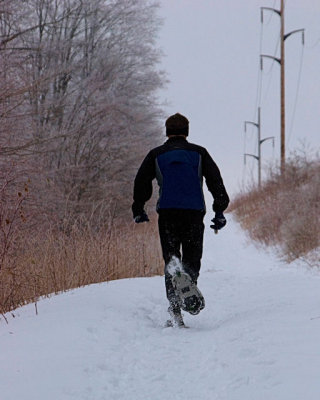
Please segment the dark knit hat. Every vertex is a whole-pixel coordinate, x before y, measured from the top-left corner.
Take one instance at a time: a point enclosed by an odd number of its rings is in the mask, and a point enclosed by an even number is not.
[[[168,118],[165,123],[166,129],[166,134],[167,136],[172,135],[179,135],[188,136],[189,128],[189,122],[187,118],[182,115],[178,113],[176,113]]]

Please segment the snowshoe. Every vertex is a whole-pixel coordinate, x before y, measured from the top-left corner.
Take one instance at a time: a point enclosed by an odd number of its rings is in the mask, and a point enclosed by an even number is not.
[[[181,307],[176,307],[170,306],[168,309],[171,319],[168,320],[166,324],[167,327],[173,327],[186,328],[185,324],[184,323],[180,308]]]
[[[197,315],[205,306],[205,302],[202,294],[195,283],[191,279],[190,275],[185,272],[181,271],[177,271],[172,278],[172,283],[175,290],[176,294],[179,299],[180,303],[180,307],[185,311],[193,315]]]

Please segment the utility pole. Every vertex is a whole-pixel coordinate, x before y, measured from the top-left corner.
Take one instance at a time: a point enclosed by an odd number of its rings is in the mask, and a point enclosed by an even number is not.
[[[280,17],[280,58],[268,55],[260,54],[260,62],[261,70],[263,69],[263,65],[262,61],[263,57],[271,58],[272,59],[280,64],[280,139],[281,137],[280,144],[281,172],[283,174],[285,167],[285,103],[285,40],[291,35],[298,32],[302,32],[302,43],[304,46],[304,29],[300,29],[292,31],[287,34],[284,33],[285,31],[284,0],[281,0],[280,10],[272,8],[266,7],[261,7],[261,23],[263,23],[263,11],[268,10],[277,13]]]
[[[273,141],[273,147],[274,145],[274,137],[269,137],[262,139],[261,138],[261,109],[262,108],[258,107],[258,122],[246,121],[244,123],[244,129],[246,133],[246,130],[247,124],[251,124],[255,126],[257,128],[258,138],[258,155],[251,154],[245,153],[244,156],[244,162],[246,162],[246,157],[249,156],[255,158],[258,162],[258,186],[261,187],[261,147],[262,143],[268,140],[272,139]]]
[[[281,46],[280,55],[281,59],[280,66],[280,76],[281,96],[280,94],[281,109],[280,113],[281,117],[281,131],[280,138],[281,136],[280,145],[281,172],[282,173],[284,172],[285,164],[285,57],[284,34],[284,25],[285,21],[284,16],[284,0],[281,0],[280,19],[281,17],[280,40],[280,48]]]

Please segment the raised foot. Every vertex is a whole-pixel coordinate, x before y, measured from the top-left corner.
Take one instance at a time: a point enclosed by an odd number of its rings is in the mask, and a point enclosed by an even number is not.
[[[190,314],[195,315],[199,313],[205,306],[205,302],[202,294],[195,283],[193,282],[191,278],[187,273],[183,272],[179,272],[179,274],[175,274],[172,278],[172,283],[177,295],[180,300],[180,305],[183,310],[190,313]]]

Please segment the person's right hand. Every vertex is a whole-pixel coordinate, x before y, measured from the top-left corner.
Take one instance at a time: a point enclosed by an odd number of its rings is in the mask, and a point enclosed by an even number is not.
[[[212,219],[213,225],[210,225],[210,227],[216,231],[220,230],[221,229],[225,226],[227,222],[225,216],[224,218],[224,214],[221,212],[216,212],[215,215],[216,216]]]

